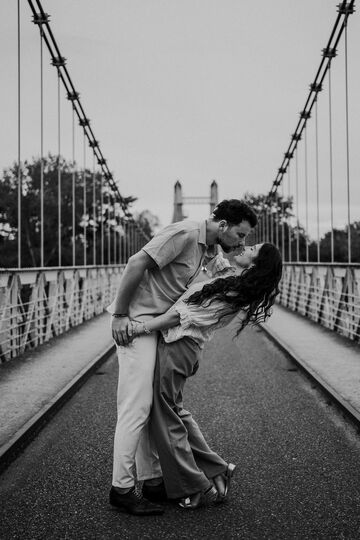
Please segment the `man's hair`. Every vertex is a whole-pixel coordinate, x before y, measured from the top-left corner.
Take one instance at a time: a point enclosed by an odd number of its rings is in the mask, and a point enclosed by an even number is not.
[[[237,225],[241,222],[245,220],[250,223],[251,227],[255,227],[257,224],[257,217],[255,213],[248,204],[243,201],[236,199],[222,200],[215,208],[213,212],[214,220],[216,221],[225,220],[231,225]]]

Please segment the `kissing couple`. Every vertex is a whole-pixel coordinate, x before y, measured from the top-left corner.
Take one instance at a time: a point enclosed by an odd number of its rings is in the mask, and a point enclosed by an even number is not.
[[[137,515],[163,514],[165,508],[162,503],[170,499],[185,510],[194,510],[204,505],[223,503],[227,499],[235,465],[226,461],[210,448],[191,414],[183,406],[183,391],[186,380],[197,371],[205,343],[212,338],[216,330],[234,320],[238,334],[249,324],[256,324],[269,318],[275,300],[282,271],[282,263],[279,251],[273,244],[265,243],[245,247],[246,238],[257,223],[257,216],[245,202],[235,199],[221,201],[207,220],[198,222],[187,220],[171,224],[159,232],[137,253],[130,257],[122,275],[116,296],[108,310],[112,316],[111,326],[112,336],[117,346],[119,373],[117,400],[117,421],[114,442],[113,475],[109,502],[124,512]],[[233,251],[232,264],[222,255]],[[142,485],[142,493],[136,485],[136,481]]]

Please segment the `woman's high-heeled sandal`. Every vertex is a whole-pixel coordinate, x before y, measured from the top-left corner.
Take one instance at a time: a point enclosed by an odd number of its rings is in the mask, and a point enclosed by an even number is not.
[[[236,465],[231,463],[229,463],[227,467],[227,469],[225,473],[225,488],[224,492],[223,497],[226,497],[228,493],[230,486],[231,480],[236,468]]]
[[[229,463],[225,472],[222,476],[223,476],[225,487],[224,486],[224,491],[225,492],[221,493],[218,492],[217,503],[221,503],[224,502],[228,494],[232,477],[236,468],[236,465]]]
[[[184,498],[178,503],[180,507],[185,509],[194,510],[202,506],[208,506],[216,502],[218,497],[218,493],[214,486],[210,486],[208,489],[201,493],[196,503],[193,502],[192,497],[188,497]]]
[[[201,499],[203,505],[208,506],[212,504],[217,500],[218,494],[217,490],[214,486],[210,486],[202,495]]]

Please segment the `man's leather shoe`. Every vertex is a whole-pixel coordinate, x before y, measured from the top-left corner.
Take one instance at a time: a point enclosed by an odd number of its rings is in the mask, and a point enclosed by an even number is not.
[[[115,506],[121,510],[134,515],[159,515],[164,513],[164,507],[160,505],[152,503],[136,492],[134,487],[128,493],[119,493],[113,485],[109,495],[109,501],[111,505]]]
[[[164,502],[168,500],[168,497],[166,492],[164,483],[162,482],[159,484],[154,486],[148,485],[144,482],[142,492],[144,497],[150,501],[155,502]]]

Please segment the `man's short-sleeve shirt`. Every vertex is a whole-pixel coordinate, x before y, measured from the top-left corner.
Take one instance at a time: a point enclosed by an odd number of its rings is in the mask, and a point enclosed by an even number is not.
[[[163,313],[168,310],[189,286],[201,270],[204,265],[217,255],[217,246],[207,247],[206,242],[206,222],[186,221],[174,223],[166,227],[156,235],[142,248],[156,263],[156,268],[146,271],[129,305],[129,314],[131,318],[143,320]]]

